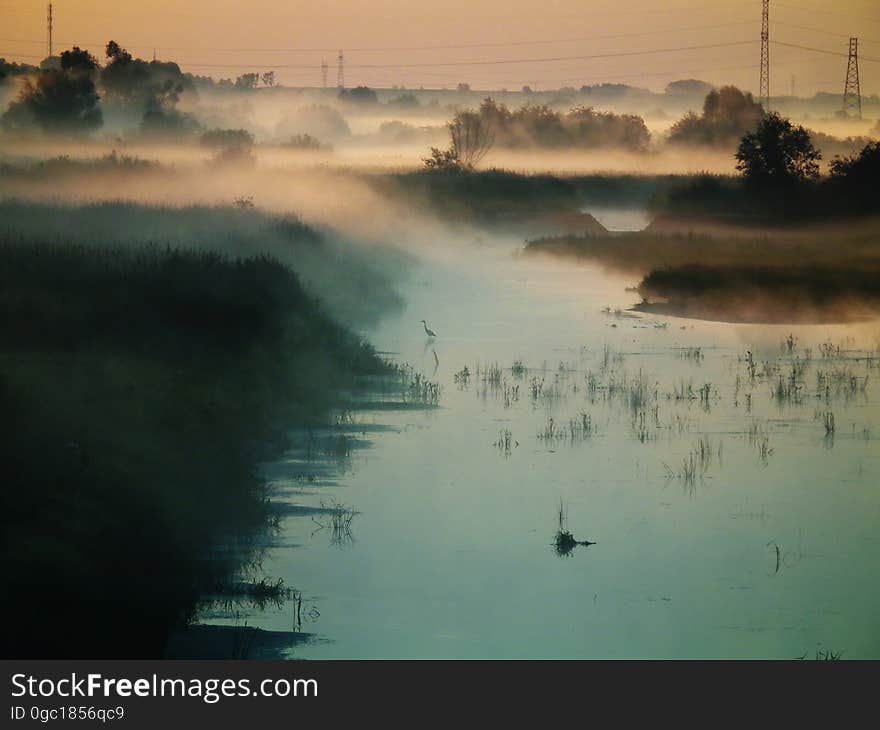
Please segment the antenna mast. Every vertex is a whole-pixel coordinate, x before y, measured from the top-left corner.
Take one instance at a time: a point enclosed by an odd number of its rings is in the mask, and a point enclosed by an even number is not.
[[[769,89],[770,83],[769,52],[769,0],[763,0],[762,7],[761,53],[760,66],[760,82],[759,99],[766,113],[770,111],[770,93]]]
[[[53,7],[50,2],[47,7],[47,37],[48,57],[52,57],[53,53]]]
[[[847,70],[843,100],[843,114],[848,117],[852,111],[860,120],[862,117],[858,61],[858,37],[850,37]]]
[[[345,88],[344,75],[344,59],[343,52],[341,49],[338,53],[337,64],[337,86],[340,90]]]

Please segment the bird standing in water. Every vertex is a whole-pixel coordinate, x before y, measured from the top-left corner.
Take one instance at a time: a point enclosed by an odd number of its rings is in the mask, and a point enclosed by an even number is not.
[[[423,320],[419,321],[423,324],[425,331],[426,335],[429,337],[434,338],[437,336],[435,332],[428,328],[425,320]]]

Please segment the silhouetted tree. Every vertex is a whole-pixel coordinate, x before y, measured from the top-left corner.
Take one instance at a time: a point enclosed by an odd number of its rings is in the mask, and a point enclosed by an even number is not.
[[[421,105],[417,97],[411,93],[404,93],[386,102],[390,106],[395,106],[401,108],[419,108]]]
[[[365,104],[373,104],[378,102],[378,96],[374,90],[365,86],[358,86],[350,89],[342,89],[339,94],[340,100],[350,102]]]
[[[0,84],[12,77],[17,76],[32,75],[38,73],[39,69],[35,66],[29,64],[9,62],[4,58],[0,57]]]
[[[649,145],[650,133],[644,121],[640,116],[632,114],[618,114],[598,111],[590,107],[576,107],[562,117],[562,122],[568,134],[571,144],[575,146],[591,147],[608,146],[619,147],[635,150],[643,150]]]
[[[731,144],[756,127],[763,115],[763,108],[748,92],[744,92],[733,86],[725,86],[717,90],[712,90],[705,97],[701,116],[690,111],[672,126],[669,136],[670,143],[687,144],[718,145]]]
[[[105,101],[116,105],[134,116],[141,118],[141,126],[144,131],[169,133],[185,129],[190,130],[194,128],[194,118],[176,111],[176,106],[184,93],[196,93],[192,80],[182,72],[178,64],[172,62],[150,61],[135,58],[112,39],[106,46],[105,53],[108,60],[100,73],[100,83],[105,93]]]
[[[256,87],[259,81],[259,74],[251,72],[240,75],[235,81],[236,88],[243,89],[252,89]]]
[[[227,148],[242,148],[249,149],[253,146],[254,138],[250,132],[244,129],[212,129],[203,133],[200,138],[200,145],[216,149]]]
[[[94,80],[98,62],[86,52],[76,47],[61,55],[61,68],[47,70],[34,77],[27,77],[17,99],[9,107],[2,117],[3,126],[9,129],[24,130],[36,128],[49,133],[83,134],[93,131],[102,125],[102,116]]]
[[[181,112],[176,108],[183,88],[181,84],[171,79],[167,79],[163,82],[152,88],[152,93],[141,121],[140,126],[142,133],[150,135],[169,136],[186,136],[196,133],[201,127],[200,123],[192,115]]]
[[[275,86],[275,75],[274,71],[268,71],[261,74],[261,80],[264,86],[271,87]]]
[[[830,162],[829,167],[832,178],[847,184],[853,184],[873,189],[875,193],[880,187],[880,141],[874,141],[867,144],[858,154],[847,157],[838,157]]]
[[[743,136],[736,153],[737,167],[749,183],[760,185],[792,183],[818,177],[821,154],[813,145],[808,130],[775,113],[764,115],[756,130]]]
[[[60,57],[60,65],[63,70],[77,72],[81,72],[89,74],[98,68],[98,62],[91,54],[75,46],[72,49],[63,51]]]
[[[454,152],[459,165],[466,169],[473,169],[485,156],[493,144],[495,135],[494,130],[477,112],[459,112],[448,125],[451,139],[451,148]]]
[[[428,158],[423,158],[423,162],[428,169],[449,171],[461,169],[457,155],[454,149],[451,147],[445,150],[436,147],[432,147]]]
[[[576,107],[562,115],[546,105],[526,105],[514,111],[488,97],[481,104],[479,114],[494,132],[496,145],[503,147],[591,147],[606,146],[623,147],[636,150],[645,149],[650,139],[650,134],[643,119],[636,115],[620,115],[610,112],[597,111],[591,107]]]
[[[201,145],[216,150],[213,163],[236,163],[255,164],[255,159],[253,152],[254,136],[246,129],[213,129],[202,134],[200,138]]]

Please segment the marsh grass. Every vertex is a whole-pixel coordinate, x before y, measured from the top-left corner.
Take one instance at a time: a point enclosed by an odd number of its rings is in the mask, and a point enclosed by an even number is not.
[[[510,429],[502,429],[499,433],[497,441],[493,445],[508,459],[512,453],[512,449],[518,447],[519,443],[513,439],[512,433]]]
[[[667,480],[676,479],[681,483],[686,492],[692,496],[696,493],[697,482],[702,482],[708,475],[713,464],[722,465],[723,444],[720,440],[715,442],[707,435],[703,435],[682,460],[680,467],[676,470],[663,461],[663,466],[666,472]]]
[[[285,602],[293,597],[293,591],[285,585],[283,579],[272,580],[264,577],[257,581],[231,581],[219,586],[216,593],[225,610],[229,613],[235,605],[240,605],[243,601],[251,607],[262,611],[269,606],[281,608]]]
[[[6,325],[0,351],[0,401],[4,414],[0,452],[5,467],[0,512],[8,540],[3,549],[10,608],[19,620],[7,650],[29,656],[161,656],[166,638],[194,615],[202,598],[237,574],[260,536],[272,528],[269,485],[256,475],[256,464],[287,449],[289,428],[329,423],[341,390],[355,387],[359,376],[389,373],[389,369],[364,342],[331,319],[302,289],[294,272],[268,257],[237,260],[202,251],[100,247],[10,241],[8,236],[0,241],[0,312]],[[60,601],[67,621],[76,626],[61,645],[44,627],[56,620]],[[273,590],[267,583],[254,585],[251,596],[266,596]]]
[[[590,414],[583,412],[574,417],[570,418],[566,424],[558,424],[553,417],[549,417],[544,427],[537,434],[538,440],[547,443],[567,442],[571,444],[589,439],[595,434],[595,427]]]
[[[762,424],[758,420],[754,419],[749,424],[747,430],[747,437],[749,445],[757,450],[758,456],[762,465],[766,466],[769,462],[769,458],[773,453],[773,449],[770,442],[769,432],[766,424]]]
[[[405,403],[427,407],[435,407],[439,405],[442,389],[440,383],[429,379],[423,374],[414,370],[408,363],[397,368],[397,377],[401,385],[400,393]]]

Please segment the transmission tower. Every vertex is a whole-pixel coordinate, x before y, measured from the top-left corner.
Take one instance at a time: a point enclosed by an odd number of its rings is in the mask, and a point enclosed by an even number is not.
[[[848,117],[852,111],[860,120],[862,117],[858,61],[858,37],[850,37],[847,69],[843,101],[843,114]]]
[[[325,58],[324,60],[323,58],[321,66],[321,71],[322,87],[325,88],[327,87],[328,73],[328,65]]]
[[[344,59],[343,52],[341,49],[338,53],[337,64],[337,86],[340,90],[345,88],[344,75]]]
[[[765,112],[769,112],[770,106],[770,93],[769,89],[770,85],[769,48],[769,0],[763,0],[762,7],[761,53],[760,70],[760,84],[759,99],[763,107]]]
[[[47,7],[47,37],[48,57],[52,57],[53,53],[53,7],[51,3]]]

